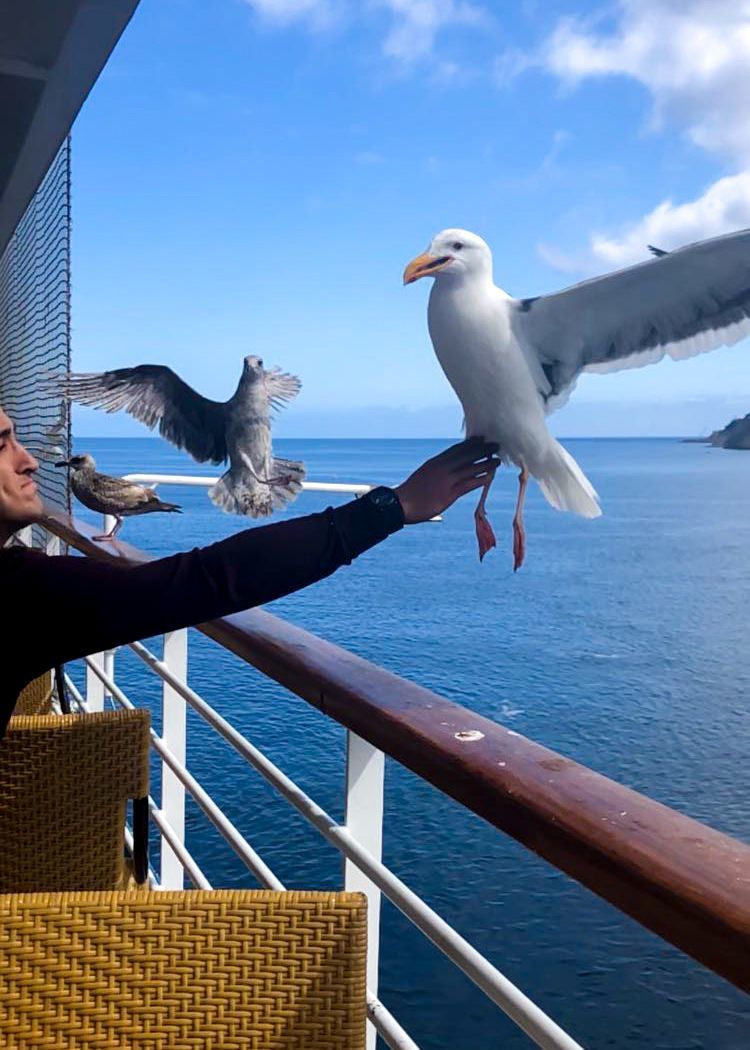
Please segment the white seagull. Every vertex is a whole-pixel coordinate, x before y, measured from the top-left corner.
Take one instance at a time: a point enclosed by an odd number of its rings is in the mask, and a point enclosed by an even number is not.
[[[466,437],[481,436],[500,445],[499,456],[520,468],[518,497],[513,524],[514,571],[524,562],[523,504],[529,475],[534,476],[550,505],[591,519],[602,514],[596,492],[573,458],[549,433],[544,417],[566,401],[582,372],[606,372],[658,362],[667,354],[676,361],[738,341],[750,333],[750,230],[736,232],[683,247],[631,267],[577,284],[554,294],[522,299],[513,298],[493,283],[492,252],[482,237],[462,229],[446,229],[434,237],[428,249],[407,265],[403,278],[406,285],[426,276],[436,277],[429,299],[428,326],[435,353],[464,410]],[[492,477],[485,486],[474,515],[481,559],[496,541],[484,508]]]

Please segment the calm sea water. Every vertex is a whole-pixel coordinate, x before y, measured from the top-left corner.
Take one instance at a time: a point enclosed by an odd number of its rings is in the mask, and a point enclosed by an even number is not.
[[[408,528],[320,585],[274,604],[276,613],[727,833],[747,840],[750,828],[750,603],[750,455],[663,440],[577,440],[566,443],[601,494],[605,515],[594,523],[555,513],[533,488],[527,509],[528,559],[521,573],[511,573],[510,524],[517,483],[510,471],[499,474],[488,503],[500,546],[479,565],[473,535],[472,496],[450,510],[442,523]],[[674,1050],[746,1050],[750,1043],[750,1011],[745,997],[394,763],[387,764],[384,860],[587,1048]],[[332,812],[341,817],[344,731],[195,632],[191,636],[191,684]],[[380,995],[425,1050],[522,1049],[529,1042],[386,902]],[[190,765],[284,882],[293,887],[336,887],[341,883],[338,855],[192,717],[188,748]],[[445,441],[278,441],[278,452],[306,460],[311,479],[396,483]],[[213,541],[243,528],[243,521],[220,514],[200,489],[168,488],[162,494],[184,505],[185,514],[126,521],[122,537],[157,555]],[[197,473],[195,464],[156,439],[79,441],[107,472]],[[194,806],[188,812],[188,843],[215,885],[251,886],[252,880]],[[132,654],[118,655],[118,675],[135,701],[157,706],[159,687]],[[291,510],[295,515],[322,509],[330,499],[305,492]]]

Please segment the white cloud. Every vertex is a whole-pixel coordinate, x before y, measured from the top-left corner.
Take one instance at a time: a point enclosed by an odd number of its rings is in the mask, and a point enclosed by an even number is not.
[[[591,262],[590,253],[580,253],[576,255],[564,251],[553,245],[542,242],[536,245],[537,254],[548,266],[566,273],[577,274],[591,270]]]
[[[615,237],[594,233],[591,238],[591,251],[595,258],[611,266],[623,266],[647,257],[647,245],[651,244],[660,248],[669,249],[750,225],[750,171],[723,178],[714,183],[697,200],[677,205],[668,200],[662,202],[651,212]]]
[[[383,51],[385,55],[403,64],[410,64],[431,55],[438,33],[448,27],[460,25],[477,26],[485,22],[486,16],[481,9],[463,0],[379,0],[380,5],[390,10],[393,16],[393,23],[383,43]]]
[[[613,18],[565,19],[558,23],[534,61],[558,77],[563,84],[571,87],[586,79],[625,75],[647,88],[651,96],[650,129],[655,132],[668,123],[678,126],[693,144],[734,164],[739,173],[718,180],[695,200],[678,204],[666,199],[651,212],[615,235],[593,234],[590,244],[590,260],[619,266],[643,257],[647,242],[668,248],[750,225],[750,125],[747,100],[750,96],[750,0],[618,0]],[[556,252],[545,246],[544,257],[551,262]],[[515,61],[520,71],[524,63]]]
[[[333,0],[244,0],[260,18],[269,23],[279,26],[284,26],[297,22],[302,22],[315,29],[321,29],[333,23],[341,12],[341,5]]]
[[[590,77],[621,75],[637,80],[650,91],[653,102],[652,123],[657,128],[667,119],[677,122],[696,145],[750,163],[750,126],[747,119],[747,101],[750,96],[750,1],[744,0],[619,0],[617,21],[612,29],[599,30],[596,23],[567,19],[560,22],[543,48],[542,63],[569,85]]]
[[[503,87],[509,84],[526,71],[540,64],[538,60],[532,54],[517,47],[508,47],[495,58],[493,71],[496,82]]]
[[[244,0],[266,23],[283,27],[299,22],[313,29],[325,28],[347,17],[365,16],[369,12],[380,9],[390,15],[390,24],[381,45],[382,54],[401,66],[408,66],[432,56],[438,34],[446,29],[458,26],[479,26],[485,23],[488,17],[484,9],[467,0]],[[459,71],[455,63],[444,61],[437,70],[439,77],[450,78]]]

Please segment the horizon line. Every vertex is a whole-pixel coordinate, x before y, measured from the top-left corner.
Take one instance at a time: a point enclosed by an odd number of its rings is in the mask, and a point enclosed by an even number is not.
[[[283,435],[273,440],[279,441],[294,440],[310,440],[347,441],[351,440],[368,441],[453,441],[457,443],[462,439],[454,435],[396,436],[349,435],[345,436],[337,435]],[[560,435],[554,439],[559,441],[578,440],[677,440],[698,443],[709,442],[711,435],[678,434],[664,435],[617,435],[582,435]],[[159,435],[72,435],[72,440],[154,440],[163,442],[171,447],[175,447]]]

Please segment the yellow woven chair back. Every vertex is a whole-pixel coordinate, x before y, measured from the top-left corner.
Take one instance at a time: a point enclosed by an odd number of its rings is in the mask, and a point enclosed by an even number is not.
[[[52,711],[53,681],[53,672],[50,670],[32,681],[24,689],[19,696],[14,709],[14,715],[24,715],[47,714]]]
[[[143,799],[148,793],[149,711],[141,710],[62,716],[22,716],[11,719],[5,736],[0,742],[0,892],[113,889],[123,880],[123,835],[127,799]],[[140,805],[141,822],[145,802]]]
[[[0,1004],[0,1045],[6,1050],[36,1050],[40,1047],[78,1049],[113,1047],[162,1050],[364,1050],[366,1010],[365,967],[366,941],[366,901],[362,894],[215,890],[124,893],[17,894],[0,896]]]

